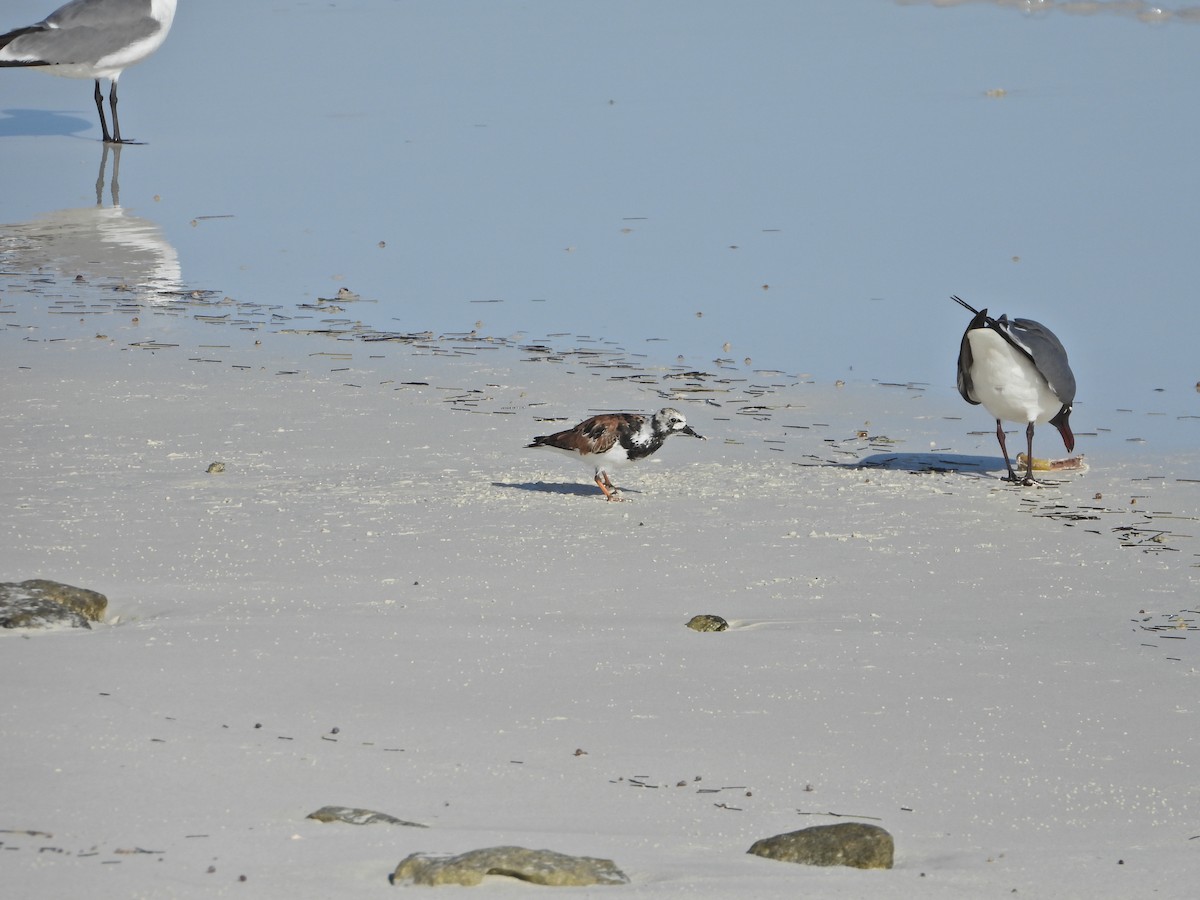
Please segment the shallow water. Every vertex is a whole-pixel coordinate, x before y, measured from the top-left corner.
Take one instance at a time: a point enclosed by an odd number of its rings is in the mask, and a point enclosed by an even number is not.
[[[1197,124],[1200,26],[1177,16],[1155,25],[1101,3],[1086,17],[1043,3],[1037,16],[1005,3],[824,2],[505,3],[362,0],[252,4],[208,0],[183,4],[164,50],[122,78],[122,130],[148,144],[122,148],[115,212],[110,154],[101,183],[101,213],[94,209],[102,152],[88,84],[18,71],[0,72],[0,222],[3,271],[25,275],[38,265],[108,287],[113,256],[121,256],[125,282],[142,293],[177,283],[320,320],[309,307],[346,286],[363,298],[336,314],[382,329],[611,340],[650,357],[702,365],[721,358],[824,380],[922,382],[953,397],[954,363],[965,317],[948,296],[1049,324],[1068,346],[1080,387],[1076,430],[1092,431],[1133,410],[1177,444],[1194,447],[1200,408],[1199,311],[1193,299]],[[40,19],[52,4],[19,0],[5,4],[3,28]],[[79,239],[43,239],[65,217]]]

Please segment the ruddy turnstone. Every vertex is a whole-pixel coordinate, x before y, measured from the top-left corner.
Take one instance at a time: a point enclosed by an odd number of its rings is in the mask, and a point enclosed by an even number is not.
[[[1077,386],[1063,345],[1049,329],[1035,321],[1019,318],[1010,321],[1005,314],[994,320],[985,310],[978,311],[955,295],[954,300],[975,315],[963,335],[958,361],[957,380],[959,392],[969,404],[981,404],[996,420],[997,434],[1011,482],[1032,485],[1034,425],[1048,421],[1058,429],[1069,454],[1076,441],[1068,423]],[[1026,472],[1023,480],[1015,474],[1007,452],[1002,420],[1026,424],[1027,449]]]
[[[124,69],[150,56],[166,39],[176,11],[176,0],[72,0],[36,24],[0,34],[0,67],[38,67],[40,71],[60,76],[95,80],[94,97],[105,143],[130,143],[121,137],[117,111],[117,82]],[[110,136],[105,116],[100,82],[102,78],[110,80],[109,103],[114,130]]]
[[[684,415],[672,408],[664,408],[651,416],[629,413],[595,415],[570,429],[549,435],[535,437],[527,448],[549,448],[580,458],[586,463],[595,465],[594,481],[609,501],[621,500],[606,470],[607,466],[641,460],[655,453],[672,434],[683,434],[705,440],[687,424]]]

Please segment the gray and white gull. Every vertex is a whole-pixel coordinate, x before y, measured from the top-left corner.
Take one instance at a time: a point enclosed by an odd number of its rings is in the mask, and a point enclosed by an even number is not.
[[[154,53],[166,39],[176,11],[176,0],[72,0],[56,10],[40,22],[0,34],[0,67],[31,67],[53,75],[95,80],[94,99],[99,115],[103,138],[105,143],[131,143],[122,138],[117,111],[117,83],[122,71]],[[110,135],[104,112],[101,78],[111,81],[109,99],[113,128]]]
[[[1023,318],[989,317],[987,309],[977,310],[956,295],[953,300],[974,314],[961,340],[957,372],[958,391],[969,404],[981,404],[996,420],[996,433],[1011,482],[1032,486],[1034,425],[1048,422],[1058,429],[1068,453],[1074,449],[1075,441],[1069,422],[1076,391],[1076,384],[1065,349],[1054,333],[1038,322]],[[1021,479],[1014,471],[1006,446],[1002,421],[1025,424],[1027,443],[1025,476]]]

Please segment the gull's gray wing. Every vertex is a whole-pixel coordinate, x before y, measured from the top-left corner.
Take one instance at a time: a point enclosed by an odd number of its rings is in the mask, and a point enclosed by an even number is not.
[[[1075,398],[1076,382],[1070,367],[1066,350],[1055,334],[1043,325],[1033,320],[1018,318],[1007,321],[1002,317],[997,322],[1003,334],[1015,345],[1029,356],[1038,370],[1046,379],[1052,391],[1065,406],[1070,406]]]
[[[151,15],[151,0],[77,0],[63,6],[41,22],[5,35],[11,39],[0,43],[4,50],[5,62],[29,65],[92,64],[158,32],[162,26]]]

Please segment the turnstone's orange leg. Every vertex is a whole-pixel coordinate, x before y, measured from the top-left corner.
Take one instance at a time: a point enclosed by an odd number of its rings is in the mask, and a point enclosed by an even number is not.
[[[613,485],[606,472],[600,472],[595,477],[595,482],[604,494],[608,502],[621,501],[622,499],[616,492],[616,487]]]

